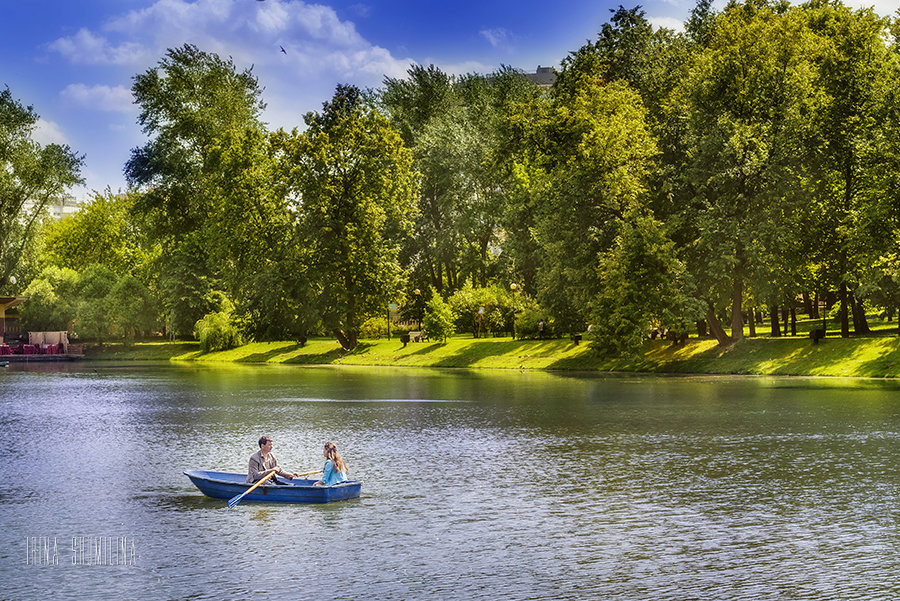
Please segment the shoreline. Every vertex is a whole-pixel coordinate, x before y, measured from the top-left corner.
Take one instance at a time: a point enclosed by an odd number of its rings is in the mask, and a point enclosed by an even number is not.
[[[362,340],[357,348],[347,353],[334,339],[312,338],[303,347],[293,341],[255,342],[225,351],[202,354],[196,342],[143,342],[128,348],[118,344],[92,350],[84,357],[86,362],[123,361],[166,361],[189,364],[211,364],[363,366],[487,369],[603,374],[705,375],[713,376],[732,375],[889,379],[900,378],[900,338],[894,335],[854,338],[827,338],[815,345],[807,338],[746,338],[727,347],[718,347],[713,339],[690,339],[683,345],[675,346],[663,341],[648,341],[643,353],[633,358],[608,358],[599,356],[587,342],[576,344],[566,339],[538,340],[513,340],[509,338],[473,338],[469,336],[454,337],[445,342],[408,343],[404,348],[396,339]]]

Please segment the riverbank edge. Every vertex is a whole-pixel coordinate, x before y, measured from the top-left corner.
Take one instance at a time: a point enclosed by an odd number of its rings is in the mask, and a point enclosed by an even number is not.
[[[861,338],[828,338],[815,345],[809,338],[746,338],[727,347],[718,347],[713,339],[691,339],[683,345],[674,346],[668,342],[649,340],[642,355],[629,358],[603,358],[586,343],[577,344],[569,340],[512,340],[508,338],[488,338],[454,337],[445,342],[410,343],[404,346],[397,339],[363,340],[354,351],[345,351],[332,339],[312,339],[302,346],[292,341],[251,343],[231,350],[204,354],[193,342],[139,343],[128,348],[115,344],[87,353],[85,361],[162,361],[209,364],[219,363],[307,365],[400,366],[412,367],[642,373],[671,374],[718,374],[892,378],[900,377],[900,338],[892,335]]]

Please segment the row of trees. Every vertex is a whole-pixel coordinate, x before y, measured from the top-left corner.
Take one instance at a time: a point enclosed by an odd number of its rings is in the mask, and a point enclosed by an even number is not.
[[[135,77],[133,89],[148,142],[134,150],[125,170],[133,191],[122,199],[102,194],[78,216],[48,228],[39,260],[78,270],[94,262],[141,281],[157,300],[158,313],[169,332],[188,336],[203,315],[223,312],[222,298],[245,335],[280,339],[330,331],[347,349],[355,346],[361,325],[392,302],[411,303],[413,288],[450,298],[461,290],[516,286],[531,315],[540,315],[562,332],[591,329],[599,347],[615,353],[636,350],[652,325],[684,331],[700,321],[723,345],[742,336],[745,316],[795,303],[796,298],[836,296],[843,335],[867,331],[866,306],[900,306],[899,151],[900,125],[898,22],[835,0],[811,0],[799,6],[772,0],[731,1],[722,12],[699,0],[682,33],[652,28],[640,9],[618,9],[593,40],[568,55],[551,90],[539,89],[511,68],[488,75],[451,76],[434,67],[412,67],[406,78],[387,78],[377,91],[341,85],[321,110],[304,116],[305,129],[269,131],[261,120],[262,91],[251,71],[189,45],[170,50],[157,66]],[[103,226],[86,215],[105,212],[116,226]],[[110,236],[108,243],[86,243],[102,230]]]

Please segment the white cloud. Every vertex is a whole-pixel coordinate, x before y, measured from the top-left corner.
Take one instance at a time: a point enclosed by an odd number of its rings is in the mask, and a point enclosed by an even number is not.
[[[677,32],[684,31],[684,22],[680,19],[669,17],[649,17],[648,20],[655,28],[665,28],[673,30]]]
[[[267,77],[295,81],[294,85],[315,80],[334,79],[363,86],[377,85],[384,75],[404,74],[412,60],[407,58],[395,58],[389,50],[371,43],[360,35],[351,21],[341,20],[332,8],[297,0],[269,0],[262,2],[243,0],[157,0],[147,8],[131,11],[106,23],[100,33],[83,29],[73,36],[58,39],[49,46],[73,62],[84,63],[128,64],[133,70],[147,68],[162,57],[166,49],[192,43],[201,49],[232,58],[241,69],[253,64],[263,85],[270,88]]]
[[[65,135],[59,125],[51,121],[39,118],[35,125],[32,136],[33,140],[42,145],[55,144],[65,145],[70,143]]]
[[[856,9],[863,8],[873,8],[875,12],[882,16],[896,16],[898,13],[898,4],[897,0],[843,0],[846,5]]]
[[[114,112],[135,112],[136,108],[133,103],[133,96],[130,90],[121,85],[113,87],[102,85],[89,86],[79,83],[67,86],[60,94],[63,98],[86,108]]]
[[[58,52],[76,64],[114,64],[119,65],[134,64],[147,59],[147,51],[139,44],[131,42],[125,42],[118,46],[113,45],[104,37],[93,34],[89,30],[82,28],[73,36],[65,38],[60,38],[50,44],[49,48]]]
[[[511,42],[512,36],[508,30],[501,28],[482,29],[478,34],[484,38],[495,48],[505,47]]]

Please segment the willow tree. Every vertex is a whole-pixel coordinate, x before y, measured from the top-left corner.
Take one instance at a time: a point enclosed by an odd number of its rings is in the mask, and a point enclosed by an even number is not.
[[[339,85],[332,99],[324,104],[321,113],[310,112],[304,118],[307,128],[301,135],[296,132],[283,138],[284,160],[290,167],[287,177],[287,193],[295,208],[300,238],[309,255],[309,275],[316,288],[316,308],[324,326],[332,332],[346,350],[357,346],[359,326],[367,317],[381,313],[389,301],[398,299],[401,291],[403,274],[398,258],[399,241],[410,233],[417,185],[411,152],[386,118],[365,101],[356,87]]]

